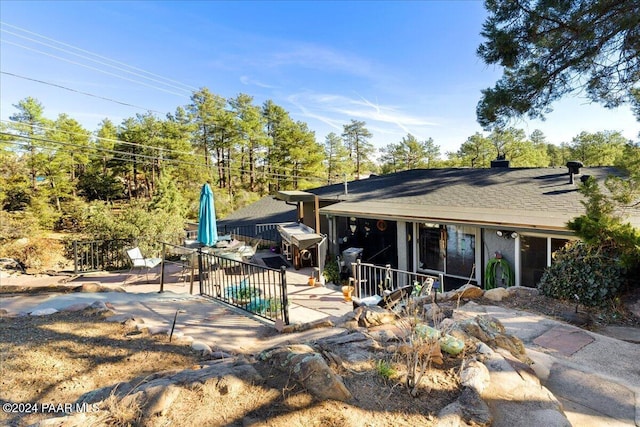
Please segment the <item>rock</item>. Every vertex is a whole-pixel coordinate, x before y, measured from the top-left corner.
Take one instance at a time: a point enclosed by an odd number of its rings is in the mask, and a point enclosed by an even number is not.
[[[159,385],[145,389],[142,393],[142,401],[144,402],[142,406],[143,419],[152,417],[157,414],[164,415],[168,410],[180,393],[180,389],[172,384],[165,385]]]
[[[475,426],[480,427],[492,425],[493,419],[488,406],[474,389],[470,388],[465,388],[458,399],[441,410],[438,414],[436,426],[441,427]]]
[[[202,352],[203,355],[210,355],[213,353],[212,350],[209,345],[200,341],[193,341],[191,344],[191,348],[196,351]]]
[[[498,302],[501,301],[511,295],[510,294],[510,293],[506,288],[498,287],[497,288],[491,289],[484,292],[484,298],[489,299],[489,300]]]
[[[91,283],[85,283],[79,286],[73,288],[74,293],[75,292],[88,293],[92,293],[105,292],[105,290],[103,286],[97,283]]]
[[[475,299],[479,298],[483,296],[484,292],[480,287],[474,285],[468,284],[456,290],[454,290],[450,298],[451,299]]]
[[[528,365],[511,359],[507,359],[498,352],[494,352],[486,357],[485,364],[489,372],[490,380],[489,386],[481,393],[481,397],[485,400],[490,408],[494,418],[493,425],[497,427],[510,426],[516,426],[531,427],[545,425],[563,427],[567,427],[571,425],[562,411],[562,407],[560,403],[539,381]]]
[[[505,329],[499,320],[491,316],[485,315],[480,315],[473,318],[464,320],[457,323],[457,328],[463,331],[470,336],[475,338],[491,347],[493,349],[502,348],[507,350],[515,357],[524,362],[531,362],[527,356],[524,345],[520,339],[514,336],[505,333]]]
[[[342,401],[347,401],[353,397],[342,381],[341,377],[334,373],[325,362],[321,355],[317,353],[309,345],[291,345],[265,350],[259,355],[260,359],[268,363],[273,367],[284,374],[290,376],[313,396],[320,400],[332,399]]]
[[[282,327],[281,333],[292,333],[306,331],[308,330],[335,326],[333,322],[329,319],[320,319],[315,321],[306,323],[296,324],[287,325]]]
[[[476,360],[472,360],[462,366],[464,366],[460,375],[461,385],[472,388],[478,393],[482,393],[489,384],[490,381],[489,372],[486,366],[482,363]]]
[[[358,321],[359,325],[367,328],[374,326],[395,322],[397,319],[397,315],[392,311],[376,306],[363,306],[365,307],[360,307],[355,311],[359,312]]]
[[[5,309],[0,309],[0,318],[7,317],[8,315],[8,311]]]
[[[68,312],[75,312],[84,310],[88,308],[89,307],[89,303],[85,303],[82,302],[74,304],[68,306],[61,310],[61,311]]]
[[[50,315],[54,313],[58,312],[58,310],[54,308],[47,308],[45,309],[34,310],[28,314],[32,316],[37,316]]]
[[[508,292],[513,295],[521,297],[534,296],[540,295],[539,294],[539,290],[536,288],[527,287],[521,286],[514,286],[507,288]]]
[[[230,354],[222,351],[212,351],[210,355],[209,354],[209,359],[214,360],[225,359],[229,359],[233,357],[234,356]]]

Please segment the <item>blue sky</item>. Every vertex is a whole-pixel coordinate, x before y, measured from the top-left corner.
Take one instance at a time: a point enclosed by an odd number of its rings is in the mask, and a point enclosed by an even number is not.
[[[481,89],[492,86],[502,73],[499,68],[486,66],[474,53],[481,40],[479,33],[486,14],[481,1],[395,1],[353,2],[251,1],[223,2],[1,1],[0,8],[1,30],[0,71],[17,75],[0,74],[1,118],[5,120],[16,111],[11,105],[30,95],[44,104],[46,117],[53,119],[65,112],[93,131],[105,116],[116,123],[149,109],[162,116],[188,103],[193,90],[204,86],[227,99],[243,92],[252,96],[258,105],[269,99],[285,108],[295,120],[305,121],[320,143],[329,132],[341,133],[343,125],[354,119],[365,121],[377,148],[399,141],[410,132],[421,140],[431,137],[443,152],[456,150],[471,135],[481,130],[474,113]],[[619,130],[629,139],[637,140],[640,126],[627,107],[607,111],[576,95],[555,104],[546,121],[520,121],[513,124],[529,133],[540,128],[552,143],[568,142],[581,131]],[[75,92],[25,79],[24,77],[70,88]]]

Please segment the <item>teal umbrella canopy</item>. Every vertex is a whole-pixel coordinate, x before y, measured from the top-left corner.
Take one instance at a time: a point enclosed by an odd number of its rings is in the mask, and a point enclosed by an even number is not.
[[[201,191],[200,196],[199,221],[198,226],[198,241],[206,246],[212,246],[217,242],[218,238],[216,216],[214,202],[214,196],[209,184],[204,184]]]

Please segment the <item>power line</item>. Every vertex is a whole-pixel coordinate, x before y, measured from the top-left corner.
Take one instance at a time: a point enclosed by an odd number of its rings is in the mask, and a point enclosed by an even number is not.
[[[49,37],[27,30],[23,28],[0,21],[0,24],[41,38],[70,48],[113,63],[124,66],[133,70],[173,83],[183,86],[190,91],[199,89],[194,87],[172,79],[164,77],[159,75],[130,65],[95,53]]]
[[[131,104],[116,100],[85,92],[70,88],[57,84],[36,79],[4,71],[0,71],[0,73],[14,77],[23,79],[47,85],[63,89],[69,91],[92,97],[116,103],[122,105],[139,109],[152,112],[159,114],[165,114],[160,111],[149,109]]]
[[[142,85],[154,89],[177,96],[184,97],[185,95],[181,93],[173,92],[169,90],[123,76],[98,68],[88,65],[84,64],[51,54],[47,52],[42,51],[13,42],[2,39],[0,42],[12,45],[28,50],[35,52],[76,65],[99,72],[105,74],[109,75],[128,81]]]

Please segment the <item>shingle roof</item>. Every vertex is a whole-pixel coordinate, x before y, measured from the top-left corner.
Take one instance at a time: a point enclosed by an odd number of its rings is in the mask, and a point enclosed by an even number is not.
[[[284,202],[276,199],[272,196],[266,196],[254,203],[233,212],[222,220],[218,221],[219,225],[224,226],[225,224],[230,225],[239,226],[261,224],[282,223],[287,222],[297,222],[297,211],[295,207],[287,204]]]
[[[341,200],[341,202],[321,209],[321,213],[361,216],[355,214],[361,213],[373,218],[404,218],[408,220],[449,220],[453,222],[520,226],[518,227],[563,230],[568,220],[584,212],[583,197],[577,190],[580,176],[575,176],[575,184],[571,184],[567,168],[515,168],[453,169],[419,169],[372,177],[348,183],[348,195],[344,196],[344,183],[307,190],[320,196],[322,200]],[[619,173],[615,168],[601,167],[597,168],[582,168],[580,174],[593,176],[601,182],[609,175]],[[631,221],[640,225],[640,212]]]

